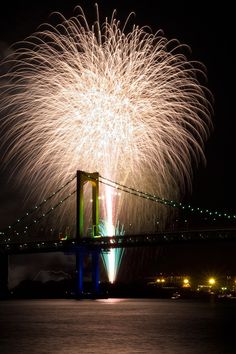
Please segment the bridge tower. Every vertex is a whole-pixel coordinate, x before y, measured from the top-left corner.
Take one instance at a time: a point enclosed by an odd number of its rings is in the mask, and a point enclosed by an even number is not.
[[[90,182],[92,185],[92,237],[98,235],[99,213],[99,173],[89,173],[82,171],[77,171],[77,196],[76,201],[77,205],[76,212],[76,239],[79,244],[84,235],[84,187],[87,182]],[[83,263],[85,254],[90,254],[92,259],[92,293],[93,297],[97,296],[99,292],[99,263],[100,249],[98,248],[89,249],[78,246],[76,253],[76,298],[82,298],[84,293],[83,280],[84,267]]]

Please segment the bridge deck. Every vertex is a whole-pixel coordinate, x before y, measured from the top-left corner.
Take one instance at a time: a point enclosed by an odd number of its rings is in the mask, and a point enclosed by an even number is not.
[[[74,252],[79,248],[84,248],[90,250],[98,248],[105,251],[114,248],[121,248],[160,245],[178,243],[191,243],[236,241],[236,230],[204,230],[196,231],[167,232],[152,234],[132,235],[105,237],[97,237],[93,238],[89,237],[85,237],[78,240],[73,239],[63,240],[49,240],[22,242],[4,242],[0,243],[0,254],[10,254],[33,253],[56,252]]]

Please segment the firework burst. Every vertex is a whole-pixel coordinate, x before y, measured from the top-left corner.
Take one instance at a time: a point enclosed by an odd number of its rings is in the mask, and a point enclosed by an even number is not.
[[[203,147],[209,132],[211,107],[209,100],[209,92],[200,82],[204,76],[204,68],[198,63],[188,61],[184,54],[186,47],[175,40],[168,41],[160,31],[154,34],[149,30],[135,25],[128,34],[116,19],[114,11],[111,19],[99,24],[99,19],[90,27],[83,12],[80,8],[79,15],[68,19],[57,13],[59,20],[58,26],[44,25],[34,34],[20,43],[14,44],[12,53],[2,64],[10,70],[1,77],[2,86],[1,99],[1,127],[3,134],[1,144],[5,166],[11,167],[14,180],[18,185],[25,186],[25,191],[39,200],[64,183],[79,170],[91,172],[97,171],[105,177],[168,199],[177,199],[185,186],[191,187],[192,164],[204,159]],[[156,216],[164,220],[164,208],[153,204],[145,207],[145,202],[129,195],[117,197],[112,196],[109,188],[104,186],[102,192],[105,196],[104,206],[102,210],[104,220],[109,214],[115,226],[119,215],[123,223],[136,224],[136,230],[142,226],[148,227],[146,221],[155,209]]]

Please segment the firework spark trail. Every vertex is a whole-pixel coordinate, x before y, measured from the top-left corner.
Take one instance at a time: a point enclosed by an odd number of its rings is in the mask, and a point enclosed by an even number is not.
[[[115,281],[120,265],[123,256],[124,250],[123,248],[112,248],[108,251],[102,252],[102,257],[103,263],[107,272],[109,281],[112,283]],[[108,236],[109,234],[114,236],[124,236],[125,232],[123,226],[120,226],[119,221],[117,223],[115,227],[112,224],[110,220],[107,221],[101,220],[99,225],[99,229],[100,235],[104,236]]]
[[[10,166],[14,160],[12,175],[17,183],[24,185],[29,193],[40,199],[69,179],[78,169],[93,172],[97,171],[105,177],[169,199],[173,198],[178,199],[180,193],[186,185],[191,187],[192,164],[204,158],[203,146],[209,134],[211,106],[208,91],[199,81],[204,75],[204,68],[199,63],[189,62],[183,53],[187,49],[176,41],[168,41],[160,31],[153,35],[149,30],[135,26],[127,35],[113,14],[111,21],[106,20],[103,24],[96,23],[90,28],[81,9],[82,15],[67,20],[63,16],[58,14],[60,23],[55,26],[45,25],[37,32],[19,44],[13,45],[13,53],[4,62],[10,69],[1,79],[3,86],[1,102],[2,111],[1,128],[3,132],[1,147],[4,152],[4,164]],[[133,199],[129,196],[123,196],[114,202],[114,197],[108,196],[113,202],[113,224],[115,225],[120,211],[126,222],[135,221],[138,228],[142,225],[143,218],[150,214],[150,209],[153,205],[142,210],[143,200],[132,207]],[[161,218],[165,210],[160,206],[155,211]]]

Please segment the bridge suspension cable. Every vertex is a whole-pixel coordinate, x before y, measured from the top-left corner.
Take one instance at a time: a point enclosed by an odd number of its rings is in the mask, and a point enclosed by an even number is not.
[[[178,208],[189,212],[196,213],[209,216],[216,218],[236,219],[236,215],[202,208],[183,204],[183,203],[170,200],[145,192],[139,190],[111,180],[100,175],[99,176],[99,181],[103,184],[122,191],[126,193],[158,203],[175,208]],[[21,218],[19,218],[12,224],[7,227],[6,230],[14,230],[16,226],[18,226],[23,223],[27,217],[31,216],[35,212],[40,210],[43,206],[60,192],[72,182],[76,178],[75,174],[71,179],[42,201],[42,202],[35,206],[24,214]],[[35,224],[58,207],[69,198],[76,193],[76,189],[70,193],[53,206],[36,218],[24,228],[26,231],[30,226]],[[1,234],[5,234],[4,230]],[[91,180],[93,178],[90,176]]]
[[[198,207],[194,207],[190,205],[186,205],[180,202],[178,202],[159,197],[160,196],[153,195],[149,193],[140,191],[136,189],[119,183],[106,178],[102,176],[98,176],[103,180],[100,180],[100,182],[113,188],[121,190],[125,192],[142,198],[168,206],[175,208],[177,208],[188,211],[193,213],[197,213],[203,215],[207,215],[216,218],[216,217],[230,219],[236,219],[236,215],[223,212],[215,211]]]
[[[26,230],[31,226],[37,223],[43,218],[45,217],[52,212],[58,207],[62,205],[61,204],[71,197],[72,195],[76,193],[76,190],[74,191],[65,197],[52,207],[42,214],[37,218],[34,219],[31,223],[24,227],[24,230]]]
[[[48,202],[66,187],[76,178],[76,175],[74,175],[74,176],[59,188],[51,194],[40,203],[39,204],[34,206],[34,207],[26,212],[23,216],[19,218],[12,224],[7,227],[8,230],[13,229],[17,226],[21,224],[27,218],[37,211],[37,212]],[[47,215],[52,211],[55,209],[71,196],[71,195],[75,193],[76,191],[71,192],[68,196],[64,198],[58,203],[52,207],[38,218],[36,222],[37,222],[42,218]],[[26,228],[30,226],[35,223],[36,218],[33,222],[34,223],[29,224]]]

